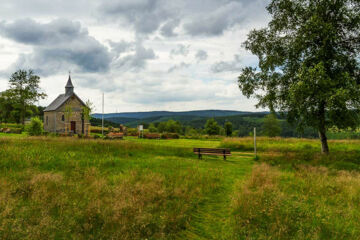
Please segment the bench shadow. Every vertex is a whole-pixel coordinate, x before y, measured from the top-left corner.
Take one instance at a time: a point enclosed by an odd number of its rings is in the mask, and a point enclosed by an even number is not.
[[[203,155],[202,159],[200,159],[196,157],[196,160],[200,161],[211,162],[220,162],[220,161],[225,163],[234,164],[238,164],[242,163],[242,159],[232,159],[232,157],[227,157],[225,161],[222,156],[208,156],[204,157]],[[238,157],[237,155],[235,158]]]

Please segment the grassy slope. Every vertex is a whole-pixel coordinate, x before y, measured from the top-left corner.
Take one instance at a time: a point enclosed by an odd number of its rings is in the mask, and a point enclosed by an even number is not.
[[[360,219],[360,141],[352,140],[330,141],[331,155],[325,158],[319,154],[320,144],[315,140],[258,138],[259,161],[252,173],[252,138],[226,139],[222,142],[206,140],[143,140],[128,138],[124,141],[110,141],[51,138],[0,138],[0,238],[22,238],[25,234],[29,238],[50,238],[59,237],[84,239],[99,238],[144,239],[342,239],[359,239]],[[225,161],[217,157],[207,157],[199,162],[191,151],[191,147],[215,147],[219,146],[232,148],[234,156]]]
[[[129,239],[148,238],[153,239],[164,238],[168,239],[177,238],[208,239],[212,237],[218,239],[231,231],[229,220],[230,212],[230,199],[235,181],[251,170],[251,158],[240,156],[235,156],[226,162],[217,157],[199,161],[191,151],[194,146],[215,147],[220,142],[212,141],[186,140],[156,141],[151,142],[144,140],[139,143],[135,138],[127,141],[113,142],[59,138],[27,138],[19,139],[11,137],[9,138],[0,138],[0,178],[3,184],[0,190],[0,198],[8,201],[0,201],[0,238],[64,238],[90,239],[95,238],[116,238]],[[129,203],[128,199],[136,199]]]

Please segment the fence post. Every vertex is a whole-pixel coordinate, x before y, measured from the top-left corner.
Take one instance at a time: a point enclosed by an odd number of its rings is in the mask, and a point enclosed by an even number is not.
[[[255,158],[257,158],[257,149],[256,146],[257,148],[256,143],[256,126],[254,129],[254,150]]]

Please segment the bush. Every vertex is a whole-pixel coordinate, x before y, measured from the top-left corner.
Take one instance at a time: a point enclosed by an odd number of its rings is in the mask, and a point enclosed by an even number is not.
[[[48,135],[46,136],[53,137],[57,137],[60,135],[57,133],[52,132],[48,133],[49,132],[45,133]]]
[[[23,130],[22,128],[10,128],[10,133],[21,134]]]
[[[38,136],[42,135],[43,131],[43,124],[39,117],[35,117],[33,118],[32,118],[30,123],[27,127],[27,132],[28,132],[30,136]]]
[[[102,129],[101,128],[97,128],[91,127],[90,131],[91,133],[102,134]],[[107,134],[108,132],[107,128],[104,128],[104,134]]]
[[[164,139],[178,139],[180,138],[179,134],[175,133],[165,133],[161,135],[161,138]]]
[[[147,133],[145,134],[144,134],[143,138],[148,139],[160,139],[160,134],[156,133]]]
[[[128,128],[127,131],[127,136],[138,136],[139,135],[138,130],[137,128]]]

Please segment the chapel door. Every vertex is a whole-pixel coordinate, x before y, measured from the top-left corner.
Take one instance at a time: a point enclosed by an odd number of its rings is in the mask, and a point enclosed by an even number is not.
[[[71,132],[76,133],[76,122],[75,121],[71,121]]]

